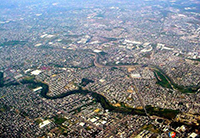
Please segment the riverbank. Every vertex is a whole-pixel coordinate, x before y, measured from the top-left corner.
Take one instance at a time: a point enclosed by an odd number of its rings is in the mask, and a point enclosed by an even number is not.
[[[48,84],[42,83],[44,82],[39,82],[32,80],[24,80],[20,83],[25,84],[29,84],[33,86],[31,87],[42,87],[42,89],[40,93],[40,96],[43,98],[54,100],[55,99],[60,99],[68,96],[74,94],[81,94],[86,95],[88,94],[92,96],[96,101],[96,102],[100,103],[104,110],[109,110],[110,112],[114,112],[118,113],[136,115],[140,115],[144,116],[146,115],[144,109],[137,109],[129,107],[124,106],[122,107],[116,107],[111,104],[105,97],[98,93],[87,90],[83,90],[80,86],[78,90],[74,90],[51,97],[52,96],[48,96],[49,88]],[[153,107],[147,104],[146,109],[147,110],[149,115],[152,116],[154,115],[168,119],[174,119],[179,112],[178,110],[164,109],[157,107]]]

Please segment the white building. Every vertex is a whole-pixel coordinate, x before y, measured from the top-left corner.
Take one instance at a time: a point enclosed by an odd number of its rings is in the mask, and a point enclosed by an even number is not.
[[[43,71],[39,70],[35,70],[31,72],[31,75],[38,75]]]

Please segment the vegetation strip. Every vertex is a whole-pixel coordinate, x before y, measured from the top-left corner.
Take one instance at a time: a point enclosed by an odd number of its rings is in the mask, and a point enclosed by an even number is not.
[[[111,112],[115,112],[119,113],[137,115],[141,115],[145,116],[146,115],[144,110],[142,109],[137,109],[125,106],[123,107],[116,107],[111,104],[105,97],[100,94],[87,90],[83,90],[80,86],[78,90],[74,90],[63,93],[59,95],[53,96],[52,97],[47,95],[49,91],[49,86],[46,84],[42,82],[36,82],[32,80],[25,80],[21,82],[23,83],[21,84],[31,84],[36,87],[41,86],[42,88],[41,92],[40,93],[41,97],[48,99],[60,99],[68,96],[74,94],[82,94],[84,95],[89,94],[97,101],[95,102],[99,102],[104,109],[104,110],[108,110]],[[147,105],[146,108],[150,116],[154,115],[159,116],[168,119],[172,119],[176,117],[176,115],[180,112],[177,110],[165,109],[149,106],[151,105]]]

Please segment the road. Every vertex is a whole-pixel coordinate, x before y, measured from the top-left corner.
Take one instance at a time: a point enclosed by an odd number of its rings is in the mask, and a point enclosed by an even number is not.
[[[91,53],[95,56],[94,64],[95,66],[101,68],[106,67],[104,68],[110,67],[108,68],[113,67],[118,67],[131,68],[140,67],[143,65],[104,65],[100,63],[99,62],[99,55],[95,53]],[[136,88],[136,84],[135,86],[133,80],[133,79],[129,77],[132,81],[132,83],[133,85],[131,86],[134,91],[135,91],[140,103],[144,110],[146,115],[149,116],[150,116],[147,112],[145,105],[145,103],[144,103],[142,98],[140,94],[138,93],[138,89]],[[131,74],[124,73],[128,76]]]

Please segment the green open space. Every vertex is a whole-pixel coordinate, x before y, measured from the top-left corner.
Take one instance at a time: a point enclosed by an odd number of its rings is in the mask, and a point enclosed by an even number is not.
[[[157,80],[156,84],[157,83],[159,85],[163,87],[172,89],[171,85],[170,84],[166,78],[160,71],[156,70],[154,70],[154,74]]]
[[[2,47],[7,46],[12,46],[19,45],[23,45],[27,42],[25,41],[19,41],[15,40],[17,41],[8,41],[0,44],[0,46],[4,46]]]
[[[64,123],[67,119],[58,115],[56,115],[55,117],[54,115],[54,120],[56,124],[62,125],[62,123]]]
[[[163,87],[172,89],[172,87],[183,93],[193,93],[197,92],[200,87],[200,86],[187,86],[179,85],[173,82],[171,78],[170,78],[162,71],[158,68],[157,67],[155,68],[154,66],[153,71],[155,76],[157,80],[157,82],[156,83],[161,86]]]
[[[67,45],[73,42],[72,40],[68,39],[63,39],[59,42],[66,45]]]
[[[149,125],[145,125],[141,128],[155,133],[160,133],[162,131],[157,128],[159,127],[157,127],[152,124],[147,124]]]
[[[4,85],[4,77],[3,72],[0,72],[0,87],[3,87]]]
[[[200,58],[196,58],[198,59],[189,59],[195,61],[199,61],[200,63]]]
[[[43,120],[39,118],[34,121],[38,124],[38,125],[43,122]]]
[[[3,104],[0,104],[0,113],[3,112],[10,110],[11,107],[7,105]]]
[[[159,116],[164,118],[171,119],[175,118],[178,113],[180,113],[180,111],[178,110],[166,109],[155,107],[153,107],[149,105],[147,105],[146,108],[147,112],[151,115]]]

